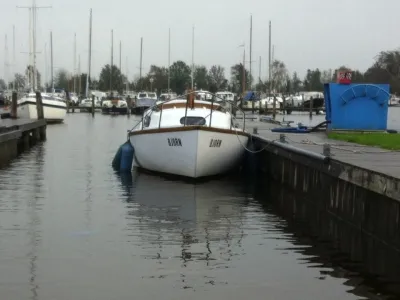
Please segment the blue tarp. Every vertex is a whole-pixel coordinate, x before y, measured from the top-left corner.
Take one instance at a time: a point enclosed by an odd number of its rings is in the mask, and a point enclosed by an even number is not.
[[[259,99],[255,92],[251,91],[250,91],[248,92],[247,92],[243,99],[246,101],[255,101],[259,100]]]

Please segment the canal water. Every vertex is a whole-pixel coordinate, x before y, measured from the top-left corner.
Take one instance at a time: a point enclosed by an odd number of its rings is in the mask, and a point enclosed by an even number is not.
[[[134,117],[97,115],[93,118],[88,114],[69,114],[64,124],[48,126],[46,142],[23,154],[7,168],[0,171],[0,299],[15,300],[66,300],[75,299],[90,300],[161,299],[165,300],[188,299],[297,299],[387,299],[381,283],[353,269],[355,263],[349,263],[344,256],[334,256],[331,247],[326,247],[326,243],[299,233],[299,228],[286,219],[273,199],[275,193],[260,192],[258,185],[231,178],[212,180],[195,184],[161,177],[141,172],[123,176],[114,173],[110,165],[116,150],[126,139],[126,131],[136,122]]]

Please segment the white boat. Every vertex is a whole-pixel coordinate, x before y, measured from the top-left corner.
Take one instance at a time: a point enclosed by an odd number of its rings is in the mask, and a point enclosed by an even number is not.
[[[150,107],[151,107],[157,104],[158,98],[157,99],[157,94],[153,92],[149,92],[143,91],[139,93],[138,94],[136,100],[134,101],[134,105],[132,109],[132,113],[137,114],[143,114],[144,111]]]
[[[245,150],[249,136],[243,129],[235,128],[232,114],[218,103],[202,100],[198,100],[193,97],[186,99],[171,100],[155,106],[145,111],[141,120],[129,133],[129,138],[134,150],[134,166],[141,167],[148,170],[195,178],[216,175],[227,172],[239,162]]]
[[[44,119],[49,123],[60,123],[64,121],[66,115],[67,107],[66,102],[62,99],[58,97],[43,93],[41,94],[42,98]],[[17,114],[20,118],[37,119],[36,94],[34,93],[30,93],[23,96],[17,103]]]
[[[112,99],[107,99],[102,101],[102,113],[105,114],[110,114],[110,113],[114,114],[118,113],[119,114],[127,114],[128,110],[128,106],[126,101],[120,97],[112,97]]]

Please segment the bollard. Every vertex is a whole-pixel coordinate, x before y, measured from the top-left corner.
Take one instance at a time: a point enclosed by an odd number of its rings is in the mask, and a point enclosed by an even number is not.
[[[92,109],[91,114],[92,112],[92,117],[96,116],[95,115],[95,95],[92,95]]]
[[[324,145],[323,143],[323,155],[329,157],[331,156],[331,149],[330,144],[325,143]]]
[[[36,92],[36,100],[37,116],[38,120],[43,119],[44,119],[44,113],[43,108],[42,97],[40,92]]]
[[[11,111],[11,118],[16,119],[17,117],[17,92],[13,92],[12,94]]]
[[[285,134],[281,133],[280,136],[279,141],[282,143],[287,143],[286,136]]]
[[[255,127],[253,129],[253,134],[258,134],[258,129],[259,128]]]

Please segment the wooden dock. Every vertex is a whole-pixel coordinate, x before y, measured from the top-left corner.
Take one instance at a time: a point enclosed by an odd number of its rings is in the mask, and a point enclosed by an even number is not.
[[[21,153],[27,150],[39,142],[46,140],[46,121],[43,119],[39,120],[23,119],[2,119],[0,122],[0,167],[4,167],[8,164]]]

